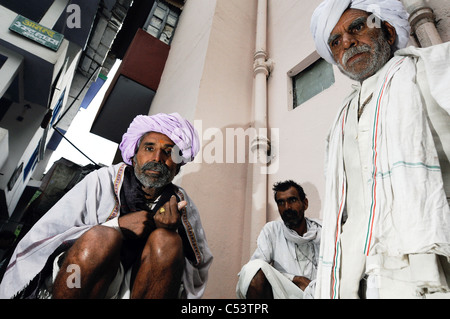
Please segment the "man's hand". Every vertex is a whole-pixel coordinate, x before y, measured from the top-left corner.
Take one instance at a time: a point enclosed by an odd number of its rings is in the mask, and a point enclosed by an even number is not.
[[[172,230],[176,230],[181,222],[181,215],[179,211],[187,205],[187,201],[182,201],[178,204],[175,196],[172,196],[169,201],[164,204],[156,213],[154,216],[154,221],[157,228],[164,228]]]
[[[140,211],[133,212],[123,216],[120,216],[118,220],[119,226],[121,228],[122,232],[126,238],[131,238],[133,237],[142,238],[144,235],[149,233],[149,212],[144,210]]]
[[[293,281],[293,283],[297,285],[302,291],[304,291],[311,281],[307,278],[302,276],[295,276],[292,281]]]
[[[175,196],[172,196],[170,200],[163,205],[156,213],[152,222],[149,212],[144,210],[133,212],[123,216],[120,216],[118,220],[121,230],[126,238],[130,238],[134,237],[141,238],[148,234],[156,226],[156,228],[163,228],[176,230],[181,221],[181,214],[178,212],[187,205],[186,201],[177,202]]]

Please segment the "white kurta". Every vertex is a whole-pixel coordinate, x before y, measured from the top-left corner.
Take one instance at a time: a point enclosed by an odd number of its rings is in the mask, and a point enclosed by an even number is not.
[[[40,219],[18,244],[11,258],[0,286],[0,299],[12,298],[26,286],[42,270],[50,255],[65,241],[79,238],[82,234],[93,226],[101,224],[113,219],[120,215],[120,191],[122,186],[126,164],[122,163],[112,166],[102,168],[91,173],[75,186]],[[195,262],[186,259],[185,268],[182,279],[187,298],[199,298],[203,295],[208,277],[208,271],[213,258],[207,243],[200,219],[199,213],[195,205],[183,189],[179,188],[179,196],[189,203],[182,211],[182,222],[196,258]]]
[[[316,293],[316,298],[331,298],[356,297],[360,278],[368,274],[368,297],[392,298],[422,296],[428,293],[449,291],[448,285],[443,275],[450,255],[450,211],[444,188],[444,179],[448,180],[445,159],[448,161],[450,98],[450,43],[425,49],[409,48],[397,52],[395,57],[375,75],[359,85],[346,101],[330,134],[327,152],[326,172],[327,176],[321,254]],[[358,123],[357,108],[372,94],[374,94]]]
[[[237,298],[245,298],[250,282],[253,278],[258,270],[261,268],[272,287],[273,293],[275,299],[304,298],[313,297],[317,270],[321,228],[320,224],[307,218],[307,231],[303,236],[299,236],[296,232],[286,227],[282,220],[273,221],[266,224],[263,228],[257,240],[257,247],[250,260],[242,269],[239,275],[239,280],[236,289]],[[302,276],[312,280],[304,292],[292,282],[294,276]]]

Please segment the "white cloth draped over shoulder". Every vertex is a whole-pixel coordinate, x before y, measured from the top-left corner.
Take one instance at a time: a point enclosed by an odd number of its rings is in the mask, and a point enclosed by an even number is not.
[[[0,299],[11,298],[27,286],[32,279],[42,270],[48,258],[63,242],[79,238],[85,232],[95,225],[102,224],[120,215],[120,195],[126,165],[121,163],[109,167],[105,167],[91,173],[75,186],[40,219],[18,244],[11,258],[0,286]],[[182,214],[182,221],[196,257],[195,265],[186,259],[186,265],[183,275],[183,284],[187,294],[187,298],[199,298],[203,295],[208,276],[208,271],[213,258],[207,243],[197,208],[183,189],[179,188],[179,196],[183,196],[188,203]]]
[[[417,257],[429,255],[441,256],[448,260],[450,256],[450,210],[444,189],[441,167],[429,123],[425,115],[427,111],[417,83],[417,66],[420,62],[424,67],[432,98],[446,113],[450,114],[450,42],[427,48],[417,48],[411,47],[397,51],[395,57],[385,66],[374,91],[374,96],[376,100],[371,131],[371,161],[368,165],[372,178],[366,181],[371,192],[366,200],[367,205],[365,214],[369,215],[369,224],[364,226],[365,235],[366,274],[382,275],[392,269],[404,267]],[[346,196],[346,179],[343,161],[343,131],[348,105],[358,94],[357,89],[346,100],[328,136],[325,168],[326,184],[321,251],[316,288],[316,298],[338,298],[340,263],[340,236]],[[418,294],[437,291],[445,292],[449,289],[446,282],[440,278],[424,279],[427,272],[422,270],[422,279],[420,272],[415,273],[420,278],[410,278],[416,285]]]

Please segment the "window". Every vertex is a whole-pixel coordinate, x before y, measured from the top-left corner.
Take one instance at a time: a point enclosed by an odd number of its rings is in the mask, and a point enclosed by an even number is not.
[[[51,127],[57,119],[58,116],[62,106],[65,94],[65,88],[64,90],[60,96],[57,103],[56,104],[53,110],[52,118],[50,123]]]
[[[170,44],[178,21],[179,15],[179,10],[171,6],[163,1],[155,1],[155,2],[147,20],[144,25],[143,29],[166,44]]]
[[[27,178],[29,173],[33,170],[38,162],[39,149],[41,144],[41,142],[40,140],[36,148],[30,158],[26,166],[25,167],[23,177],[23,181],[25,182]]]
[[[128,126],[137,115],[142,114],[147,115],[156,92],[145,86],[120,74],[111,92],[99,111],[90,131],[92,133],[119,144],[122,140],[122,136],[127,130]],[[122,106],[127,105],[126,109]]]
[[[335,81],[333,69],[332,65],[327,62],[324,59],[320,58],[303,70],[292,77],[293,95],[293,107],[294,109],[331,86]]]

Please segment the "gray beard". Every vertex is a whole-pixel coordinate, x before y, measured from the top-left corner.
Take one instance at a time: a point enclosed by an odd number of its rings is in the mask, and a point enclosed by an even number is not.
[[[135,160],[134,171],[136,177],[143,186],[151,188],[160,188],[165,186],[171,182],[174,178],[167,167],[163,164],[159,163],[151,162],[145,164],[140,167]],[[145,170],[149,170],[148,169],[160,172],[159,177],[155,177],[149,176],[145,174]]]
[[[386,40],[382,32],[375,40],[374,38],[374,46],[372,56],[368,66],[362,71],[358,73],[352,72],[344,69],[344,68],[339,62],[338,67],[341,72],[349,77],[353,80],[361,82],[370,77],[379,71],[390,59],[392,55],[392,51],[390,45]],[[360,46],[349,49],[344,55],[342,61],[343,65],[345,66],[348,60],[356,54],[364,52],[370,52],[372,48],[369,45],[365,44]]]

